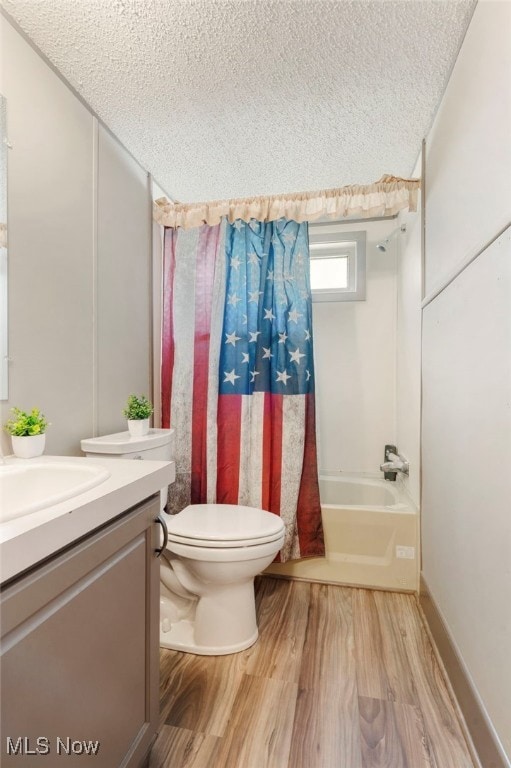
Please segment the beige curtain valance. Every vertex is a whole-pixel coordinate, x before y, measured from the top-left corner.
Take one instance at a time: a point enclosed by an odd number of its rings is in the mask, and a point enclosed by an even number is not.
[[[232,224],[237,218],[247,222],[251,219],[262,221],[272,221],[282,218],[298,221],[313,221],[321,217],[336,219],[354,216],[364,218],[394,215],[405,208],[416,212],[421,179],[406,179],[385,175],[378,182],[368,185],[354,185],[314,192],[288,195],[284,194],[266,197],[255,197],[186,204],[168,201],[166,197],[155,200],[153,208],[154,220],[165,227],[190,229],[204,224],[215,225],[225,216]]]

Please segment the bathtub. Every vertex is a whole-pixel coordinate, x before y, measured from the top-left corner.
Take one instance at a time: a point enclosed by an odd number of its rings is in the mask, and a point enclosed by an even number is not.
[[[323,473],[320,477],[320,494],[326,553],[324,557],[314,557],[282,564],[274,563],[265,572],[275,575],[320,582],[406,591],[416,591],[418,587],[419,566],[418,561],[418,513],[400,481],[393,482],[382,480],[381,476],[357,475],[342,473]]]

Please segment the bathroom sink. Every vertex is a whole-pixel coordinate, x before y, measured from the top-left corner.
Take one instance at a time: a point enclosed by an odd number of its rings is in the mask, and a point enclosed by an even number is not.
[[[69,464],[62,462],[34,462],[31,458],[29,463],[12,464],[0,466],[0,522],[6,522],[41,509],[46,508],[78,495],[100,484],[110,477],[110,473],[102,467],[84,460],[83,465]]]

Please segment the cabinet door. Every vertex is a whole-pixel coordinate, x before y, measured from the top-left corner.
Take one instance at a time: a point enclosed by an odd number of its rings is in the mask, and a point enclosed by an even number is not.
[[[158,650],[159,562],[155,555],[159,530],[154,522],[159,512],[159,496],[147,502],[10,586],[2,594],[1,688],[2,724],[1,764],[7,766],[33,766],[35,755],[47,755],[46,762],[52,766],[93,764],[97,768],[113,768],[140,765],[151,744],[158,720]]]

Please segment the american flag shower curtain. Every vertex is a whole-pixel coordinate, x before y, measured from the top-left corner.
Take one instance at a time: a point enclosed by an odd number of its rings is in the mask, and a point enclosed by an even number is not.
[[[191,230],[165,229],[164,242],[163,330],[162,349],[162,425],[176,428],[176,482],[169,495],[169,511],[176,513],[191,503],[215,502],[259,507],[281,515],[286,529],[286,539],[280,554],[281,561],[324,553],[317,470],[314,399],[314,373],[311,328],[311,305],[307,224],[282,219],[268,223],[236,220],[234,224],[204,225]]]

